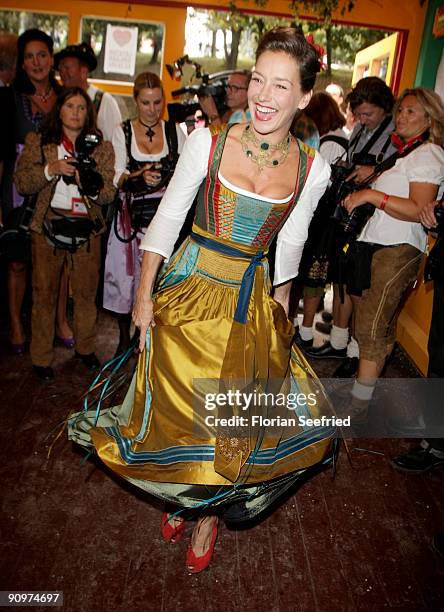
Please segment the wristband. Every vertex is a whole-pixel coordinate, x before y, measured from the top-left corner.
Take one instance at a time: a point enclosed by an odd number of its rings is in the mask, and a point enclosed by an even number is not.
[[[379,210],[384,211],[385,208],[389,198],[390,197],[389,194],[384,194],[384,195],[380,203]]]

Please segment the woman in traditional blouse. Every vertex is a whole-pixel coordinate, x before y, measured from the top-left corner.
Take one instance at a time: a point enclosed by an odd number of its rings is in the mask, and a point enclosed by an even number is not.
[[[321,60],[315,50],[294,28],[280,28],[265,35],[258,48],[256,65],[248,91],[251,123],[234,125],[217,133],[204,128],[190,134],[170,184],[141,244],[144,252],[140,284],[132,317],[141,332],[139,366],[123,405],[94,418],[92,413],[79,413],[70,420],[70,438],[90,449],[95,449],[104,462],[124,478],[168,503],[168,512],[162,516],[161,528],[164,539],[176,543],[184,533],[184,516],[198,518],[187,553],[186,566],[190,572],[201,572],[210,561],[217,535],[218,516],[239,522],[258,515],[297,480],[304,469],[329,458],[333,428],[326,426],[302,427],[296,415],[319,415],[329,408],[320,386],[298,349],[291,344],[295,329],[287,317],[291,281],[296,275],[311,216],[329,180],[329,166],[321,157],[289,134],[294,114],[308,103]],[[172,257],[173,247],[195,195],[199,194],[192,234]],[[265,252],[277,233],[274,300],[270,295],[270,283]],[[154,285],[162,261],[168,261],[159,274],[155,296]]]
[[[349,213],[365,203],[373,204],[376,210],[363,229],[349,258],[354,265],[347,280],[348,292],[354,296],[355,318],[355,332],[360,351],[358,374],[352,392],[356,422],[367,418],[367,405],[373,394],[374,387],[384,365],[394,346],[397,316],[405,292],[416,279],[427,241],[426,235],[420,222],[420,212],[423,206],[437,198],[439,187],[444,181],[444,106],[437,94],[427,89],[416,88],[406,90],[401,94],[395,109],[395,132],[391,141],[397,146],[399,158],[394,166],[379,176],[371,189],[358,191],[346,197],[343,204]]]
[[[141,258],[140,243],[165,191],[186,138],[181,129],[173,122],[166,122],[161,119],[165,104],[165,99],[162,82],[156,74],[144,71],[135,78],[133,94],[138,116],[132,120],[128,120],[114,130],[113,141],[116,158],[114,183],[120,190],[122,205],[109,236],[105,266],[103,306],[116,314],[119,326],[119,341],[116,354],[129,348],[130,340],[131,311],[133,306],[136,288],[139,282]]]

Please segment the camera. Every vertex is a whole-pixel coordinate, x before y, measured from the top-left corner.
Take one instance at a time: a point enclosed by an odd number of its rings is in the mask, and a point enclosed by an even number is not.
[[[181,101],[168,104],[168,115],[170,119],[177,123],[182,123],[189,117],[195,114],[197,110],[202,110],[198,101],[198,97],[212,96],[215,102],[218,113],[221,115],[227,110],[226,97],[226,82],[230,74],[234,72],[233,70],[224,71],[212,74],[205,73],[201,65],[193,61],[186,55],[176,60],[172,65],[166,66],[168,72],[172,78],[178,78],[183,75],[182,68],[185,64],[189,64],[193,66],[194,72],[190,81],[196,78],[202,81],[198,84],[190,84],[172,92],[173,98],[181,97]]]
[[[434,209],[434,214],[437,221],[436,231],[438,235],[438,239],[443,238],[444,238],[444,209],[441,204],[437,204]]]
[[[376,155],[371,154],[367,153],[355,152],[351,156],[351,160],[354,165],[373,166],[377,164],[378,160]]]
[[[437,233],[437,239],[427,259],[424,272],[424,277],[426,282],[432,280],[444,282],[444,209],[441,202],[434,207],[434,212],[437,222],[437,226],[431,230]]]
[[[350,215],[342,205],[342,201],[349,195],[366,187],[367,184],[358,183],[346,179],[354,169],[354,165],[340,163],[332,165],[331,182],[329,189],[332,193],[328,195],[336,205],[331,218],[339,223],[343,236],[347,241],[358,236],[368,219],[374,213],[374,206],[371,204],[365,204],[354,209]]]
[[[127,179],[125,183],[125,189],[135,197],[146,195],[157,192],[158,191],[167,184],[175,170],[176,160],[166,157],[158,162],[153,162],[150,169],[160,173],[160,181],[154,185],[148,185],[145,181],[143,174],[133,177]]]
[[[94,150],[101,142],[101,138],[95,134],[80,134],[77,138],[75,143],[76,155],[76,160],[70,163],[76,166],[79,174],[80,182],[80,190],[87,195],[93,197],[97,196],[104,184],[102,176],[96,171],[96,162],[91,155]],[[74,176],[63,176],[63,181],[68,185],[76,183]]]

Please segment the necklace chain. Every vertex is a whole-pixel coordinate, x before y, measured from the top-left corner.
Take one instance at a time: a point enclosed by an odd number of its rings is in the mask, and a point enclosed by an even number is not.
[[[287,158],[289,153],[292,137],[290,133],[278,144],[271,144],[266,141],[262,141],[254,134],[249,123],[243,131],[241,138],[241,143],[243,151],[249,159],[258,165],[259,171],[266,167],[276,167],[282,164]],[[280,158],[272,158],[273,152],[281,152]],[[252,146],[256,147],[259,150],[258,153],[253,153]]]
[[[151,125],[145,124],[139,117],[138,120],[140,124],[147,128],[146,135],[149,139],[151,143],[156,132],[152,129],[155,127],[159,124],[160,120],[160,119],[157,120],[155,124]]]
[[[46,103],[50,96],[52,92],[52,88],[51,83],[49,83],[47,89],[44,94],[38,94],[36,91],[33,95],[37,98],[41,99],[44,103]]]

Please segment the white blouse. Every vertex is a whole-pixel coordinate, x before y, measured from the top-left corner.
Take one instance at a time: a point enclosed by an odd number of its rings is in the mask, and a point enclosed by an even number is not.
[[[141,249],[159,254],[168,260],[171,255],[176,241],[187,214],[202,182],[207,177],[209,155],[211,146],[211,135],[208,128],[202,128],[191,133],[186,142],[174,173],[156,213],[141,243]],[[317,152],[301,195],[278,235],[276,251],[274,285],[279,285],[297,276],[300,261],[310,222],[319,200],[326,188],[330,175],[330,166]],[[232,185],[233,190],[261,199],[270,200],[257,194],[247,192]]]
[[[339,160],[346,161],[347,157],[347,150],[339,144],[333,141],[328,140],[322,144],[322,136],[319,151],[320,153],[329,164],[337,163]],[[343,138],[348,139],[348,137],[342,128],[337,128],[339,129],[329,131],[329,132],[323,136],[338,136]]]
[[[125,136],[123,129],[121,125],[117,125],[114,130],[112,138],[112,142],[115,153],[115,166],[114,185],[118,187],[118,182],[122,174],[130,174],[127,169],[128,159],[126,147]],[[160,161],[163,157],[167,156],[169,151],[165,130],[165,122],[161,121],[163,133],[163,140],[164,144],[162,150],[158,153],[153,154],[141,152],[138,147],[132,123],[131,124],[132,135],[131,144],[131,154],[135,160],[145,162],[155,162]],[[177,123],[176,128],[178,143],[178,153],[181,154],[186,138],[186,137]]]
[[[407,156],[397,160],[394,166],[379,176],[373,185],[373,189],[395,196],[403,198],[409,198],[409,190],[411,182],[434,184],[440,186],[444,181],[444,151],[442,147],[431,143],[424,143]],[[418,222],[405,221],[396,219],[383,211],[376,209],[359,236],[359,241],[385,245],[409,244],[424,252],[427,244],[427,237],[422,225]]]

